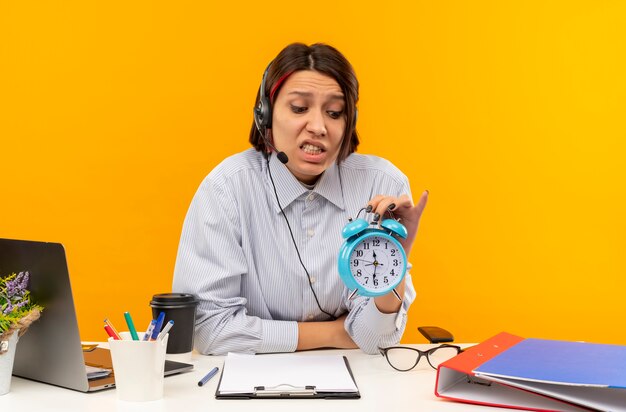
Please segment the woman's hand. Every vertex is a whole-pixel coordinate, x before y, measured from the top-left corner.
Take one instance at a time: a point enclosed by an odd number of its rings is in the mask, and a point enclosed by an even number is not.
[[[422,194],[417,204],[414,206],[412,201],[406,194],[399,197],[381,195],[377,195],[368,202],[368,205],[372,207],[371,213],[378,213],[381,217],[381,221],[385,216],[386,213],[389,217],[389,209],[393,212],[394,217],[400,221],[407,228],[408,234],[406,239],[398,239],[404,248],[408,257],[417,232],[420,220],[428,199],[429,192],[426,189]]]
[[[341,348],[346,349],[358,347],[346,331],[344,325],[348,314],[347,313],[332,321],[316,322],[298,322],[298,342],[296,350],[305,350],[321,348]]]

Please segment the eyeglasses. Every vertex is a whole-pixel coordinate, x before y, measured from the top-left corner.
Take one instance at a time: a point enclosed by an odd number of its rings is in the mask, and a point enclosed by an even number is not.
[[[400,346],[384,348],[379,349],[382,356],[386,358],[391,367],[399,371],[408,371],[414,368],[419,362],[423,355],[425,356],[430,366],[435,369],[442,363],[458,355],[462,350],[459,346],[444,344],[424,351],[413,348]]]

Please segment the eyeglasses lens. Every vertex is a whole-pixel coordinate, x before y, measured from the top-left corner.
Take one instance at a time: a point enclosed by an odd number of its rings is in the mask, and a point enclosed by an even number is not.
[[[457,348],[453,347],[439,347],[434,350],[430,352],[429,351],[428,360],[432,367],[436,368],[442,363],[456,356],[458,352]]]
[[[395,368],[399,370],[404,371],[409,370],[415,366],[420,355],[419,352],[406,348],[392,348],[387,351],[387,358],[390,364]]]

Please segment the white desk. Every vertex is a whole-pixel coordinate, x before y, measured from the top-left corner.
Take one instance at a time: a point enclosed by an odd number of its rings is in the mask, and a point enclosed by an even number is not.
[[[216,400],[214,396],[219,379],[219,373],[201,388],[196,383],[214,366],[222,367],[224,357],[206,356],[194,354],[191,363],[195,364],[193,371],[165,378],[164,399],[150,402],[127,402],[117,400],[114,389],[87,394],[19,378],[13,377],[11,391],[6,395],[0,397],[0,410],[5,411],[75,411],[104,412],[119,411],[158,412],[165,411],[188,412],[241,411],[258,410],[300,412],[312,411],[317,412],[382,411],[386,412],[399,411],[480,411],[489,412],[508,409],[484,407],[446,401],[436,397],[434,391],[436,373],[423,358],[414,370],[407,372],[399,372],[391,368],[382,355],[368,355],[359,350],[326,350],[318,351],[300,352],[304,355],[322,354],[342,354],[347,356],[362,398],[355,400],[296,399],[274,400],[265,399],[253,400]],[[423,349],[433,345],[411,345]]]

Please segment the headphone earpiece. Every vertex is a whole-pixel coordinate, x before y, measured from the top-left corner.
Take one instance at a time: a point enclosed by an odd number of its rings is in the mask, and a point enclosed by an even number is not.
[[[272,126],[272,113],[271,102],[265,93],[266,81],[269,69],[271,66],[272,62],[270,62],[264,72],[261,85],[259,91],[259,102],[253,111],[255,124],[262,136],[265,136],[266,130]]]

